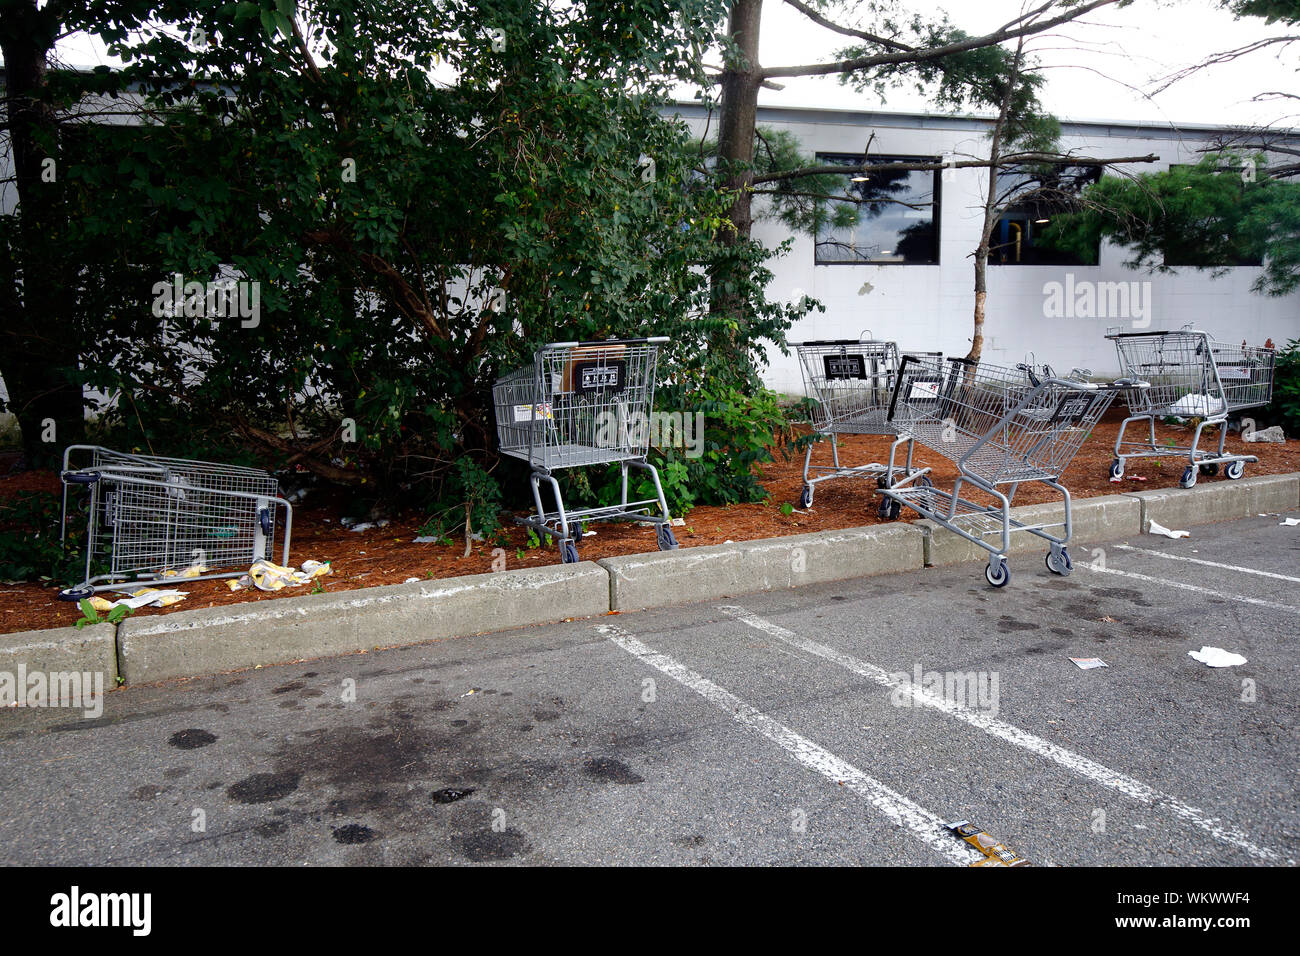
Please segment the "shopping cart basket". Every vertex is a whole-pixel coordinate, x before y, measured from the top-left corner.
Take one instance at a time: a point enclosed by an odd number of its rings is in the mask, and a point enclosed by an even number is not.
[[[852,434],[896,436],[894,424],[886,420],[899,366],[899,350],[895,342],[874,340],[866,333],[858,340],[828,340],[793,343],[799,358],[807,396],[812,400],[811,421],[815,434],[830,437],[832,460],[831,465],[812,465],[811,460],[815,442],[810,442],[806,450],[800,505],[804,509],[812,506],[816,482],[843,477],[874,478],[880,488],[893,483],[897,474],[912,474],[914,444],[909,438],[898,438],[891,444],[888,465],[875,462],[854,466],[843,465],[840,460],[839,436]],[[898,504],[888,499],[882,499],[880,509],[881,518],[898,517]],[[907,446],[906,462],[901,468],[896,466],[897,451],[902,444]],[[940,358],[940,353],[918,353],[931,358]]]
[[[911,437],[958,465],[959,475],[951,492],[934,487],[923,468],[880,492],[990,552],[985,575],[991,585],[1002,588],[1011,576],[1005,560],[1012,532],[1029,532],[1050,542],[1045,564],[1055,574],[1068,575],[1073,567],[1066,547],[1072,535],[1071,498],[1058,479],[1118,392],[1135,384],[1128,381],[1099,386],[1074,378],[1041,377],[1032,367],[1009,368],[961,358],[937,359],[904,355],[889,415],[901,437]],[[1010,517],[1010,506],[1020,483],[1039,481],[1061,494],[1064,502],[1064,521],[1027,524]],[[980,504],[961,495],[968,484],[992,498],[992,504]],[[1063,529],[1059,537],[1048,529]]]
[[[263,470],[208,462],[120,453],[100,446],[74,445],[65,450],[62,473],[63,495],[62,536],[69,520],[69,486],[85,487],[88,522],[85,574],[82,584],[59,592],[62,600],[79,600],[102,590],[120,590],[164,579],[164,572],[199,567],[208,569],[183,579],[187,582],[237,576],[254,561],[271,556],[276,538],[276,509],[284,508],[282,564],[288,563],[292,516],[292,505],[279,495],[277,480]],[[212,569],[225,567],[239,570],[216,573]],[[97,564],[107,568],[103,573],[92,573]]]
[[[1262,347],[1236,346],[1216,342],[1205,332],[1186,329],[1178,331],[1126,333],[1113,329],[1106,334],[1116,345],[1123,375],[1149,382],[1151,388],[1130,392],[1128,400],[1130,415],[1121,425],[1115,444],[1115,460],[1110,467],[1111,478],[1122,478],[1128,458],[1186,456],[1188,463],[1180,479],[1181,487],[1192,488],[1199,474],[1216,475],[1222,463],[1226,477],[1234,480],[1243,477],[1245,463],[1259,461],[1256,456],[1225,453],[1228,415],[1271,402],[1276,351]],[[1198,419],[1190,446],[1156,445],[1155,420],[1169,416]],[[1125,431],[1132,422],[1147,422],[1147,441],[1124,441]],[[1198,448],[1204,428],[1219,427],[1217,452]]]
[[[647,462],[658,347],[669,340],[665,337],[547,344],[535,353],[534,364],[498,379],[493,390],[500,451],[528,462],[533,470],[530,479],[536,514],[517,521],[557,539],[563,563],[579,561],[575,537],[580,537],[583,522],[637,520],[655,523],[659,550],[675,549],[677,545],[657,469]],[[619,504],[575,510],[566,509],[554,473],[561,469],[616,463],[621,467],[621,499]],[[638,501],[628,501],[628,467],[649,471],[657,498]],[[555,512],[544,509],[539,484],[547,481],[557,503]]]

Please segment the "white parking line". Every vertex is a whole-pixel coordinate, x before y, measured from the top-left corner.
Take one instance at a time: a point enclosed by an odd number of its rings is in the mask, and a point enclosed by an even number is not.
[[[1300,577],[1292,576],[1221,563],[1158,551],[1139,548],[1127,545],[1120,544],[1112,546],[1118,550],[1129,551],[1166,559],[1186,562],[1216,568],[1256,575],[1289,582],[1300,583]]]
[[[1081,562],[1073,566],[1077,568],[1083,568],[1096,572],[1116,575],[1182,590],[1203,594],[1230,601],[1264,607],[1294,614],[1300,614],[1300,607],[1239,595],[1227,593],[1183,582],[1159,578],[1109,567],[1100,567],[1088,562]]]
[[[804,766],[860,795],[898,826],[906,828],[913,835],[955,864],[966,865],[983,859],[982,855],[947,831],[941,818],[857,768],[763,713],[674,659],[647,646],[618,625],[598,624],[594,628],[627,652],[694,691],[730,715],[738,722],[778,745]]]
[[[721,611],[754,628],[804,651],[834,663],[885,688],[909,694],[914,702],[932,707],[1004,741],[1043,757],[1088,780],[1120,792],[1144,804],[1164,803],[1179,817],[1198,826],[1216,839],[1236,847],[1260,859],[1277,862],[1282,858],[1276,851],[1256,845],[1243,831],[1223,825],[1208,814],[1123,773],[1112,770],[1090,759],[991,716],[971,710],[925,690],[909,680],[901,680],[878,666],[806,638],[737,606],[721,606]]]

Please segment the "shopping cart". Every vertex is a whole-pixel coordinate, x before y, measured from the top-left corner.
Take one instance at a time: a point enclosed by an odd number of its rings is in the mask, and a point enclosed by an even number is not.
[[[830,436],[832,465],[812,465],[811,460],[815,442],[810,442],[806,450],[800,505],[804,509],[812,506],[816,482],[843,477],[875,478],[878,487],[888,487],[898,474],[912,474],[914,444],[909,438],[898,438],[891,444],[888,464],[872,463],[847,467],[840,462],[839,436],[852,434],[896,436],[896,428],[887,418],[899,366],[899,350],[895,342],[873,340],[867,332],[858,340],[828,340],[793,343],[800,361],[806,393],[812,401],[811,421],[815,434]],[[898,517],[899,505],[889,499],[882,499],[880,509],[881,518]],[[901,468],[896,465],[897,452],[901,445],[907,445],[906,462]],[[931,358],[939,358],[941,353],[918,353]]]
[[[80,600],[102,590],[122,590],[165,579],[165,572],[202,568],[206,570],[184,576],[186,582],[236,576],[257,560],[271,556],[277,533],[277,509],[284,508],[282,564],[288,563],[292,516],[292,505],[279,495],[277,480],[260,469],[181,459],[128,454],[97,446],[76,444],[65,449],[62,474],[63,494],[61,537],[65,536],[69,517],[69,487],[79,486],[87,490],[85,503],[88,520],[85,574],[82,584],[59,592],[62,600]],[[212,569],[225,567],[239,570],[215,573]],[[106,570],[92,573],[99,565]]]
[[[990,552],[985,578],[995,587],[1004,587],[1011,577],[1005,560],[1012,532],[1029,532],[1049,542],[1046,567],[1055,574],[1068,575],[1073,567],[1066,547],[1072,536],[1071,495],[1058,479],[1118,392],[1135,384],[1128,381],[1099,386],[1081,380],[1082,374],[1068,378],[1044,377],[1032,366],[1004,367],[962,358],[937,359],[904,355],[889,414],[901,437],[912,438],[955,463],[960,471],[951,492],[934,487],[924,467],[880,492]],[[1027,524],[1010,517],[1010,506],[1020,483],[1039,481],[1061,494],[1064,504],[1064,521]],[[973,486],[992,500],[984,505],[962,496],[963,486]],[[1048,529],[1064,529],[1058,537]]]
[[[498,379],[493,390],[499,446],[502,452],[528,462],[533,470],[530,479],[536,514],[517,521],[557,539],[563,563],[579,561],[575,537],[581,537],[583,523],[597,521],[639,520],[656,524],[656,541],[660,551],[678,548],[658,472],[647,460],[658,348],[667,337],[562,343],[547,344],[535,353],[534,364]],[[558,470],[617,462],[621,469],[621,498],[619,504],[575,510],[566,509],[554,473]],[[649,471],[657,498],[638,501],[628,501],[628,467]],[[554,512],[544,510],[540,489],[543,480],[549,484],[557,506]]]
[[[1240,455],[1225,452],[1228,416],[1245,409],[1268,404],[1272,398],[1275,350],[1262,347],[1236,346],[1216,342],[1206,333],[1188,328],[1178,331],[1125,333],[1109,329],[1107,337],[1115,342],[1121,365],[1121,374],[1149,382],[1150,388],[1129,393],[1129,417],[1122,423],[1115,444],[1115,459],[1110,468],[1111,479],[1122,478],[1128,458],[1187,456],[1188,463],[1180,479],[1181,487],[1192,488],[1199,474],[1214,476],[1222,463],[1226,477],[1234,480],[1243,477],[1245,463],[1259,461],[1255,455]],[[1198,419],[1190,446],[1156,445],[1155,420],[1170,416]],[[1203,429],[1218,426],[1220,433],[1217,452],[1198,448]],[[1125,431],[1131,423],[1145,421],[1149,431],[1146,441],[1124,441]]]

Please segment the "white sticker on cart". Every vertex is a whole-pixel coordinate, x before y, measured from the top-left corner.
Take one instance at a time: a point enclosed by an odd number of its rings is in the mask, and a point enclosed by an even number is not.
[[[1244,367],[1238,366],[1228,366],[1220,365],[1218,368],[1220,379],[1250,379],[1250,370]]]
[[[938,397],[939,383],[926,381],[912,381],[909,398],[914,399],[935,399]]]
[[[542,403],[535,405],[514,405],[514,422],[530,422],[536,420],[549,420],[553,418],[552,409],[550,403]]]

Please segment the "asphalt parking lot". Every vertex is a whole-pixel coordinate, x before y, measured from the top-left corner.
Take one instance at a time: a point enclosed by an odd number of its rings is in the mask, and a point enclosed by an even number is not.
[[[448,863],[964,865],[978,856],[941,824],[970,819],[1036,865],[1290,865],[1299,858],[1296,634],[1300,626],[1300,530],[1266,516],[1195,528],[1186,540],[1144,536],[1072,551],[1076,570],[1067,579],[1048,574],[1040,554],[1012,555],[1013,580],[1001,591],[986,586],[980,565],[947,567],[434,643],[111,693],[99,720],[66,710],[10,709],[0,717],[0,839],[7,864],[113,864]],[[1205,644],[1243,655],[1245,665],[1213,670],[1187,655]],[[1109,667],[1082,671],[1070,658],[1103,658]]]

